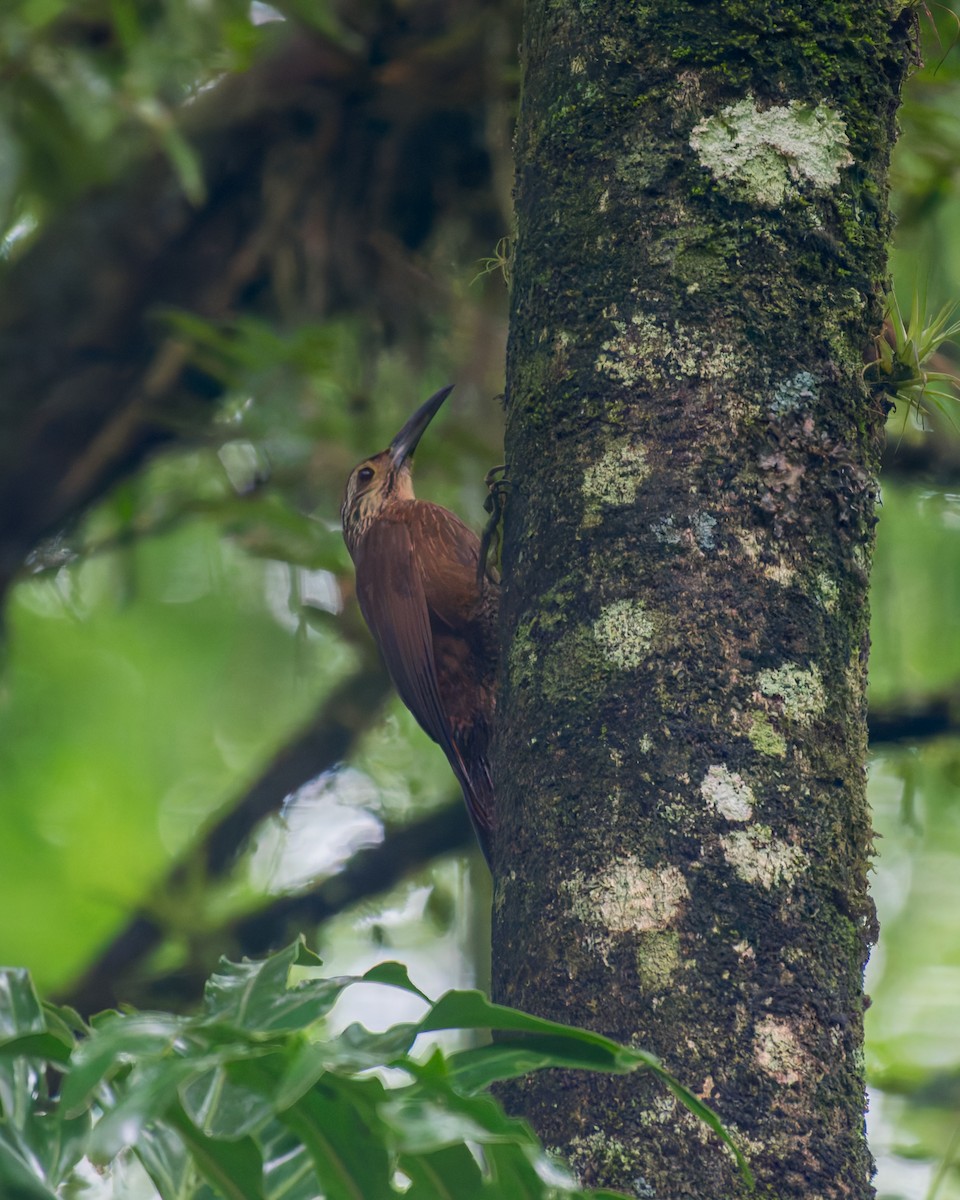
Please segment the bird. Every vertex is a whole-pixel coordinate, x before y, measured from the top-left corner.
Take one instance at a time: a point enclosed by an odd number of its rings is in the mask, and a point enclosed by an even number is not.
[[[343,536],[355,567],[358,603],[400,698],[427,734],[442,748],[461,787],[474,830],[489,866],[495,820],[495,803],[489,756],[496,706],[498,578],[493,568],[482,565],[480,539],[452,511],[414,496],[411,461],[421,437],[453,388],[449,385],[434,393],[407,421],[386,449],[360,462],[349,475],[341,510]]]

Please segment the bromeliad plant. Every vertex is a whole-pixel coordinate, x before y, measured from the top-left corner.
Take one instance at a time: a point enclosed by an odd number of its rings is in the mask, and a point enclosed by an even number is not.
[[[888,296],[884,331],[876,340],[877,357],[865,369],[865,374],[872,385],[887,395],[892,403],[905,406],[905,418],[912,413],[922,423],[931,405],[956,425],[957,421],[957,404],[960,399],[960,377],[954,371],[939,369],[940,364],[949,366],[940,353],[945,344],[956,340],[960,332],[960,321],[957,317],[958,307],[956,303],[945,304],[933,317],[929,316],[921,294],[914,290],[909,316],[905,318],[893,293]]]
[[[227,963],[208,982],[202,1011],[191,1018],[162,1012],[109,1011],[84,1024],[74,1012],[41,1003],[25,970],[0,971],[0,1195],[11,1200],[53,1200],[64,1196],[160,1197],[164,1200],[314,1200],[369,1200],[403,1195],[412,1200],[613,1196],[611,1192],[583,1191],[562,1167],[547,1157],[527,1124],[507,1116],[486,1091],[491,1083],[546,1067],[653,1072],[676,1099],[709,1125],[749,1171],[715,1114],[667,1073],[651,1054],[491,1003],[478,991],[450,991],[434,1003],[413,984],[402,964],[387,961],[361,976],[318,978],[319,961],[300,941],[262,962]],[[363,983],[386,984],[417,996],[427,1005],[423,1018],[376,1033],[355,1024],[332,1036],[323,1020],[346,988]],[[497,1030],[496,1042],[448,1054],[436,1047],[424,1059],[411,1053],[420,1035],[452,1030]],[[379,1068],[393,1068],[386,1082]]]

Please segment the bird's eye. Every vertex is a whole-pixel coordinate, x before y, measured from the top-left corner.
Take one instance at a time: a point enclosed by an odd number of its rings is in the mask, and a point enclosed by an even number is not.
[[[357,478],[359,482],[366,483],[373,479],[375,472],[371,467],[363,467],[358,472]]]

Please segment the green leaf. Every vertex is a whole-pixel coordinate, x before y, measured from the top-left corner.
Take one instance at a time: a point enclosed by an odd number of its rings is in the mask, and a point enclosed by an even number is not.
[[[133,1145],[132,1150],[149,1176],[160,1195],[161,1200],[183,1200],[192,1194],[187,1185],[196,1173],[192,1159],[182,1138],[168,1125],[162,1122],[155,1122],[140,1129]]]
[[[275,1120],[262,1131],[258,1138],[264,1162],[264,1191],[270,1200],[316,1200],[319,1190],[312,1161],[303,1143],[280,1120]]]
[[[693,1114],[705,1122],[734,1154],[743,1178],[752,1185],[753,1177],[745,1158],[715,1113],[666,1071],[655,1056],[647,1052],[622,1046],[592,1031],[569,1027],[492,1003],[479,991],[451,991],[442,996],[420,1023],[421,1032],[450,1028],[485,1028],[547,1034],[548,1038],[532,1039],[532,1054],[543,1052],[544,1056],[541,1066],[563,1066],[579,1051],[585,1060],[574,1064],[592,1069],[625,1072],[640,1068],[650,1069]],[[458,1061],[462,1065],[466,1081],[482,1078],[483,1054],[468,1052],[454,1058],[454,1072]],[[496,1061],[497,1050],[491,1049],[490,1069],[508,1066],[509,1060]],[[510,1043],[509,1049],[518,1054],[526,1053],[526,1043]]]
[[[167,1052],[183,1031],[185,1019],[170,1014],[156,1013],[129,1014],[107,1013],[96,1018],[91,1036],[77,1045],[61,1095],[61,1102],[68,1114],[73,1115],[85,1107],[101,1082],[111,1078],[126,1065]]]
[[[254,1036],[306,1028],[328,1012],[346,987],[356,981],[355,977],[304,980],[292,987],[287,986],[291,967],[298,963],[303,940],[298,941],[263,961],[235,963],[221,958],[219,971],[206,984],[204,1003],[206,1021],[225,1022]]]
[[[718,1115],[690,1091],[671,1076],[664,1072],[660,1076],[666,1085],[687,1109],[710,1127],[730,1150],[734,1156],[742,1177],[751,1189],[755,1186],[755,1179],[746,1158],[726,1129]]]
[[[414,984],[410,978],[405,965],[395,961],[384,961],[369,969],[361,978],[366,982],[375,982],[402,989],[415,995],[424,1000],[428,1004],[432,1003],[431,999]]]
[[[281,1110],[293,1103],[322,1077],[327,1070],[335,1070],[340,1074],[357,1072],[394,1063],[409,1051],[418,1033],[417,1025],[401,1024],[379,1033],[373,1033],[358,1024],[352,1024],[337,1038],[327,1042],[305,1043],[296,1050],[285,1072],[275,1098],[276,1107]]]
[[[403,1154],[399,1160],[399,1167],[412,1183],[405,1195],[408,1200],[473,1200],[484,1195],[484,1189],[480,1166],[471,1151],[464,1145],[456,1145],[436,1150],[428,1154]]]
[[[494,1188],[492,1194],[498,1196],[508,1196],[513,1200],[543,1200],[556,1195],[556,1191],[544,1181],[526,1150],[516,1145],[504,1144],[485,1147],[484,1155]],[[551,1164],[545,1162],[544,1167],[548,1169]]]
[[[38,998],[28,971],[22,968],[0,968],[0,1042],[22,1037],[29,1034],[46,1034],[47,1026],[42,1007]]]
[[[0,1059],[11,1059],[21,1057],[28,1057],[61,1064],[69,1063],[71,1055],[71,1046],[65,1044],[60,1038],[49,1033],[37,1033],[13,1039],[0,1044]]]
[[[536,1146],[536,1139],[524,1121],[507,1116],[490,1096],[463,1097],[450,1090],[434,1089],[414,1085],[392,1092],[381,1108],[381,1116],[393,1133],[395,1143],[403,1153],[422,1154],[468,1141],[484,1144],[506,1141]]]
[[[457,1088],[468,1093],[475,1093],[488,1087],[491,1083],[521,1076],[535,1070],[553,1067],[565,1067],[598,1070],[609,1070],[609,1058],[603,1053],[599,1058],[595,1047],[557,1038],[540,1038],[532,1034],[528,1039],[503,1041],[458,1052],[450,1056],[448,1063],[451,1078]]]
[[[29,1150],[22,1142],[16,1131],[4,1122],[0,1121],[0,1194],[7,1200],[57,1200],[55,1191],[48,1187],[35,1170],[35,1163]]]
[[[220,1196],[227,1200],[264,1200],[262,1155],[255,1141],[248,1137],[229,1142],[207,1137],[196,1128],[179,1105],[173,1105],[165,1117],[181,1138],[188,1149],[198,1169]]]
[[[386,1148],[386,1132],[376,1110],[385,1090],[378,1080],[342,1081],[326,1075],[323,1080],[296,1103],[281,1114],[281,1118],[305,1144],[313,1162],[326,1200],[360,1200],[389,1195],[393,1167]]]
[[[242,1062],[227,1062],[194,1076],[184,1083],[179,1090],[180,1101],[189,1118],[204,1135],[229,1141],[244,1137],[258,1130],[272,1117],[274,1110],[273,1098],[246,1084]],[[263,1077],[259,1071],[253,1078],[255,1083]]]
[[[622,1046],[601,1034],[568,1026],[490,1002],[481,992],[474,990],[449,991],[440,998],[420,1023],[419,1029],[424,1032],[446,1029],[485,1029],[524,1032],[557,1036],[561,1039],[592,1048],[596,1068],[623,1072],[633,1070],[640,1066],[661,1070],[659,1060],[649,1053]]]
[[[137,1067],[123,1084],[118,1097],[107,1108],[104,1114],[94,1127],[90,1137],[89,1156],[94,1163],[107,1164],[126,1148],[135,1146],[145,1127],[165,1114],[176,1099],[179,1085],[197,1070],[196,1066],[187,1061],[173,1059],[165,1061],[144,1063]]]

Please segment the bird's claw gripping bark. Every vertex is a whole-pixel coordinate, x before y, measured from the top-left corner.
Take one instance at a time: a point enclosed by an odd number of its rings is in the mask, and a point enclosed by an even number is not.
[[[488,489],[488,494],[483,503],[484,510],[490,515],[482,534],[477,569],[477,587],[482,590],[487,580],[487,564],[493,550],[493,559],[490,569],[495,569],[496,562],[499,557],[501,539],[500,528],[507,497],[512,484],[504,473],[508,469],[505,463],[490,469],[486,474],[484,481]]]

